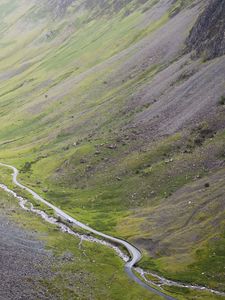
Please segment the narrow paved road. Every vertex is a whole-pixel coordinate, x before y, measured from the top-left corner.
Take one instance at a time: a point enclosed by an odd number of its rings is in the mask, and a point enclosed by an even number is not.
[[[106,239],[115,243],[123,246],[127,249],[130,254],[131,258],[125,265],[125,270],[129,277],[137,283],[148,290],[168,300],[177,300],[172,297],[167,295],[160,291],[151,287],[145,283],[140,279],[133,273],[133,268],[136,263],[140,260],[142,256],[140,251],[136,247],[124,240],[105,234],[94,229],[84,224],[73,218],[67,214],[57,207],[50,203],[44,199],[31,189],[25,186],[18,182],[17,178],[19,171],[14,167],[0,162],[0,166],[6,167],[13,170],[12,178],[13,176],[13,183],[23,189],[32,194],[35,199],[43,203],[47,206],[51,208],[56,214],[56,215],[72,224],[77,226],[87,231],[95,234]]]

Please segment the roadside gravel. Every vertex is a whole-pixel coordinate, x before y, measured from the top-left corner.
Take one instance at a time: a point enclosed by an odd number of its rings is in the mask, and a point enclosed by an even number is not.
[[[49,295],[47,295],[47,291],[40,283],[40,278],[48,278],[52,276],[50,269],[53,259],[50,252],[46,251],[42,242],[39,241],[35,235],[35,233],[29,232],[16,226],[16,224],[13,224],[8,215],[14,211],[7,210],[3,213],[1,196],[0,198],[0,245],[0,300],[17,300],[22,299],[26,300],[33,299],[38,299],[42,300],[49,299]]]

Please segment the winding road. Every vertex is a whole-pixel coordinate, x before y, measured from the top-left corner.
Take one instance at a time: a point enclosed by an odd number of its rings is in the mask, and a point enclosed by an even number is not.
[[[133,269],[136,263],[140,260],[142,256],[140,251],[136,247],[124,240],[105,234],[90,227],[80,222],[67,214],[57,207],[50,203],[44,199],[31,189],[25,186],[18,182],[17,178],[19,171],[13,166],[2,163],[0,163],[0,167],[1,166],[9,168],[13,170],[12,179],[13,177],[13,183],[24,190],[28,192],[37,200],[43,203],[54,211],[58,217],[71,223],[72,224],[98,236],[102,237],[112,242],[125,247],[129,253],[131,258],[125,265],[125,270],[129,277],[141,286],[152,292],[157,295],[162,297],[168,300],[177,300],[170,296],[169,296],[145,283],[138,277],[134,274]]]

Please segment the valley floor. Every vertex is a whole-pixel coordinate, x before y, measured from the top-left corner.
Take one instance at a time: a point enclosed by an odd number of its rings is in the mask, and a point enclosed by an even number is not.
[[[0,258],[1,269],[0,296],[0,300],[13,300],[17,299],[30,300],[48,300],[55,299],[59,300],[78,299],[121,299],[121,294],[123,299],[152,299],[157,300],[162,298],[144,290],[130,280],[124,272],[122,261],[116,255],[113,250],[100,245],[83,241],[62,233],[54,226],[50,225],[35,215],[20,209],[14,198],[0,190],[0,231],[1,235]]]

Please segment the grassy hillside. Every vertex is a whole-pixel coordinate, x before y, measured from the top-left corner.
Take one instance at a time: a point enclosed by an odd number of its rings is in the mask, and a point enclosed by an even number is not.
[[[144,257],[140,265],[170,278],[203,285],[224,291],[224,255],[221,250],[224,246],[224,171],[225,121],[223,97],[225,93],[224,86],[224,56],[207,61],[202,57],[196,59],[186,50],[186,40],[199,15],[208,3],[204,1],[129,0],[123,1],[88,0],[78,1],[67,0],[31,1],[4,0],[0,7],[1,16],[0,29],[1,38],[0,71],[0,161],[16,165],[21,171],[20,180],[75,217],[99,230],[128,239],[143,250]],[[182,289],[179,297],[188,297]],[[204,299],[197,292],[197,299]]]

